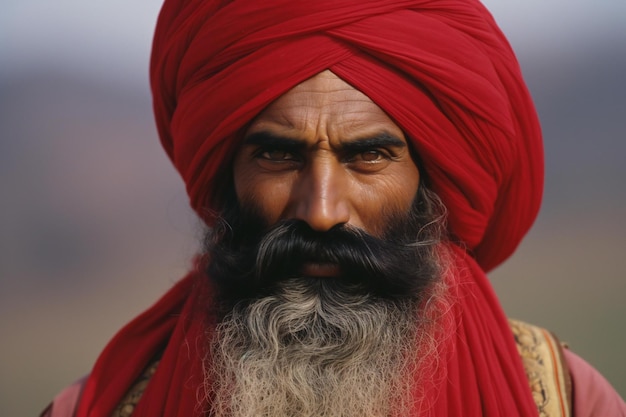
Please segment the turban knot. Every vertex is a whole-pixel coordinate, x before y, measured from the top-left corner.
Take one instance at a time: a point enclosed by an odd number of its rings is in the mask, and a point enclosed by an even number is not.
[[[488,11],[476,0],[328,0],[306,1],[282,0],[166,0],[157,24],[151,64],[151,82],[157,126],[163,146],[185,182],[192,206],[206,221],[209,211],[219,209],[220,194],[242,129],[270,103],[296,85],[327,68],[373,100],[403,129],[422,162],[429,185],[442,199],[447,208],[450,237],[471,253],[485,271],[494,268],[512,253],[533,222],[539,208],[543,184],[543,154],[539,121],[513,52]]]

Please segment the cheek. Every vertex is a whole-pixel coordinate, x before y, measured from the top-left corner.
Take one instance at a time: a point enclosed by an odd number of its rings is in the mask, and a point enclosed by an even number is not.
[[[379,236],[386,232],[386,226],[391,218],[406,215],[411,210],[419,185],[419,175],[416,171],[408,171],[383,177],[377,177],[375,181],[361,182],[352,187],[353,193],[352,204],[360,222],[365,230]]]
[[[234,176],[234,182],[236,193],[239,203],[243,206],[255,207],[264,220],[271,224],[276,223],[281,217],[287,206],[291,187],[288,179],[265,178],[254,171],[245,169],[236,170]]]

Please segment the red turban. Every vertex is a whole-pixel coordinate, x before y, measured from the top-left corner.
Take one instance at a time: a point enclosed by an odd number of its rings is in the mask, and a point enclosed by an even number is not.
[[[328,69],[370,97],[402,127],[414,144],[434,189],[449,209],[450,232],[468,248],[485,270],[494,268],[511,254],[532,223],[539,208],[543,182],[543,159],[540,126],[514,54],[490,15],[478,1],[384,1],[345,0],[299,1],[290,0],[198,1],[166,1],[157,27],[151,69],[155,114],[162,143],[186,183],[193,208],[203,217],[215,198],[217,175],[229,162],[237,143],[236,136],[245,124],[279,96],[311,76]]]
[[[151,66],[151,75],[156,121],[163,146],[186,183],[192,206],[203,218],[219,204],[222,175],[228,171],[241,129],[267,105],[296,85],[327,68],[372,99],[406,132],[421,160],[432,189],[441,197],[449,212],[449,230],[455,255],[452,289],[458,298],[452,313],[458,326],[442,351],[445,359],[437,370],[444,381],[429,400],[431,407],[422,415],[513,416],[536,415],[519,358],[503,312],[484,274],[511,255],[533,222],[540,204],[543,179],[543,155],[539,123],[513,51],[488,12],[477,0],[202,0],[166,0],[156,28]],[[79,417],[106,415],[160,345],[169,343],[158,370],[135,414],[139,416],[188,416],[197,411],[194,387],[198,372],[196,340],[201,327],[195,317],[193,278],[202,274],[196,270],[155,306],[128,326],[109,345],[94,368],[81,405]]]

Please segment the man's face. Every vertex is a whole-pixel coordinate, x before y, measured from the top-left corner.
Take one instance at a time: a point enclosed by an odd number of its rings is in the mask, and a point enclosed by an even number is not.
[[[401,129],[367,97],[327,70],[299,85],[268,106],[249,126],[234,161],[235,196],[229,195],[220,219],[207,237],[208,275],[216,285],[220,322],[211,339],[211,360],[205,365],[207,391],[214,392],[213,411],[215,416],[271,415],[276,416],[312,415],[341,416],[409,415],[423,353],[433,351],[435,337],[430,329],[436,303],[421,303],[433,297],[439,272],[436,248],[441,234],[434,199],[420,183],[419,173]],[[420,332],[431,336],[417,337]]]
[[[253,205],[268,226],[286,219],[298,219],[307,223],[312,230],[323,232],[342,224],[353,226],[381,238],[387,226],[384,220],[399,215],[405,215],[410,209],[419,185],[419,173],[402,130],[375,104],[366,96],[329,71],[325,71],[291,89],[265,109],[250,125],[245,133],[243,143],[234,160],[234,180],[237,197],[242,206]],[[309,265],[311,275],[326,275],[334,273],[329,266]]]
[[[433,278],[436,268],[432,250],[440,232],[429,226],[435,224],[433,205],[424,187],[420,187],[420,175],[402,130],[371,100],[329,71],[325,71],[295,87],[275,101],[253,120],[243,134],[243,142],[235,156],[233,166],[234,194],[230,195],[217,225],[207,237],[207,251],[211,256],[208,272],[222,292],[222,300],[237,301],[274,293],[276,284],[291,278],[327,279],[332,278],[331,282],[350,286],[352,292],[359,291],[386,297],[416,297]]]

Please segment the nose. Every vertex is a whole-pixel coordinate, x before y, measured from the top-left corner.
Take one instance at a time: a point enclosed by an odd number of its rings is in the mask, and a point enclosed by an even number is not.
[[[350,210],[348,202],[348,178],[340,162],[330,158],[326,160],[316,160],[309,164],[305,169],[300,172],[298,181],[296,181],[292,195],[294,211],[293,217],[306,222],[315,231],[327,231],[335,226],[347,223],[350,219]]]

